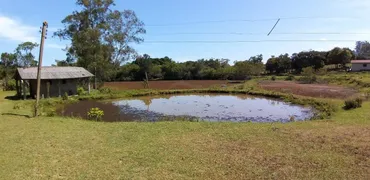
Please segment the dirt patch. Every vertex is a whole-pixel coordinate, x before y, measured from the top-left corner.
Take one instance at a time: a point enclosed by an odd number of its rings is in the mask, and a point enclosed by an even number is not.
[[[300,95],[313,97],[330,98],[347,98],[357,93],[357,91],[353,89],[339,86],[320,84],[300,84],[295,82],[285,81],[264,81],[259,84],[263,89],[282,92],[286,93],[290,93]]]
[[[150,81],[149,84],[150,89],[168,90],[171,89],[196,89],[209,88],[215,86],[220,86],[227,85],[229,81],[221,80],[180,80],[178,81]],[[104,83],[104,86],[107,87],[114,89],[121,90],[140,89],[144,88],[143,82],[139,81],[134,81],[136,82],[108,82]]]

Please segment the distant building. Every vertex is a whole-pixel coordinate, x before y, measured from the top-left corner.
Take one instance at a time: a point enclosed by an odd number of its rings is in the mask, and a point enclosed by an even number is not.
[[[354,72],[363,71],[370,71],[370,60],[352,60],[351,62],[352,66],[351,71],[356,71]]]
[[[94,76],[90,72],[85,69],[81,67],[42,67],[41,72],[41,79],[40,96],[48,97],[56,97],[61,96],[66,93],[69,95],[73,95],[77,94],[77,85],[80,80],[86,80],[89,84],[89,78]],[[26,97],[28,92],[31,97],[36,97],[37,81],[37,67],[32,67],[28,68],[18,68],[15,76],[17,89],[17,95],[20,96]],[[26,90],[27,86],[29,88],[28,91]]]

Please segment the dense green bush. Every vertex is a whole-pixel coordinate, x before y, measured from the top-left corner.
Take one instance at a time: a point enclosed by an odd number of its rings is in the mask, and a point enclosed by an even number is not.
[[[362,105],[363,100],[360,98],[356,98],[352,99],[349,99],[345,101],[345,104],[344,109],[348,110],[353,109],[359,108],[363,106]]]
[[[13,79],[9,80],[7,84],[6,85],[4,81],[4,87],[3,87],[5,91],[12,91],[16,90],[16,80]]]
[[[84,88],[83,87],[79,87],[77,90],[77,93],[79,96],[84,95],[86,94]]]
[[[285,80],[288,81],[292,81],[296,78],[292,75],[290,75],[286,77]]]
[[[276,81],[276,76],[272,76],[271,79],[272,81]]]

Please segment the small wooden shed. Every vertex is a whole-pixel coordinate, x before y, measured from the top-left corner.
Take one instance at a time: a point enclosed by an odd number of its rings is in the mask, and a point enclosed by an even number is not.
[[[40,95],[46,97],[56,97],[61,96],[66,93],[69,95],[73,95],[77,94],[77,85],[80,80],[86,80],[89,84],[89,90],[90,88],[90,83],[89,78],[95,76],[85,69],[81,67],[42,67],[41,72],[41,80]],[[27,94],[26,88],[29,87],[29,95],[32,97],[36,97],[37,81],[37,67],[31,67],[27,68],[18,68],[15,79],[16,79],[17,95],[26,98]]]

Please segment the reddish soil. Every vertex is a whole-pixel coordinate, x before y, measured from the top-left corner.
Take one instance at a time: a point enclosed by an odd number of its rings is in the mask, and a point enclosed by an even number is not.
[[[213,86],[227,85],[228,82],[224,80],[180,80],[176,81],[150,81],[149,84],[150,89],[168,90],[173,89],[194,89],[209,88]],[[138,89],[143,89],[144,87],[143,82],[139,81],[135,81],[137,82],[108,82],[104,83],[104,87],[109,87],[113,89],[121,90]]]
[[[357,93],[357,91],[353,89],[339,86],[320,84],[300,84],[295,82],[285,81],[265,81],[260,83],[260,85],[263,89],[277,91],[287,93],[291,93],[299,95],[314,97],[331,98],[346,98],[351,96]]]

